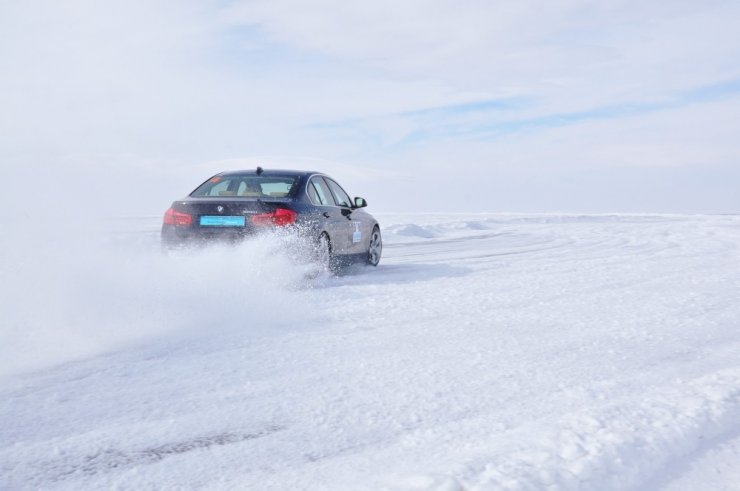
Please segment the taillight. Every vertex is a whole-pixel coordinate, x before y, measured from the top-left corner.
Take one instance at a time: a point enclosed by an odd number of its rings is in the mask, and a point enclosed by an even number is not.
[[[269,226],[267,225],[284,226],[295,224],[297,217],[297,213],[293,210],[282,208],[278,208],[271,213],[266,213],[253,215],[251,219],[253,224],[257,226]]]
[[[183,226],[190,226],[192,223],[192,216],[189,214],[178,212],[176,212],[173,208],[169,208],[166,212],[164,216],[164,224],[170,225]]]

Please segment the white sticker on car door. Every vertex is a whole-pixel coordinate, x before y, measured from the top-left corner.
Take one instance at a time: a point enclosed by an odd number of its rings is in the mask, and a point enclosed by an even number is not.
[[[352,241],[353,243],[357,243],[361,242],[362,237],[361,226],[361,222],[353,222],[355,221],[351,222],[354,227],[354,231],[352,237]]]

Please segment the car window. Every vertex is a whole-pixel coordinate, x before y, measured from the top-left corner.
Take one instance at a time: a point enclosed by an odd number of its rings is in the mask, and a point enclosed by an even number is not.
[[[290,191],[292,186],[292,182],[287,182],[283,180],[276,181],[264,182],[260,183],[262,191],[262,193],[272,197],[283,197],[287,196]]]
[[[346,207],[351,207],[351,201],[348,195],[337,183],[330,179],[325,179],[334,195],[336,202],[339,206]]]
[[[322,204],[317,192],[314,184],[312,180],[307,186],[307,190],[309,197],[313,204],[317,205],[321,205]]]
[[[204,190],[204,194],[201,196],[225,196],[231,194],[235,194],[233,191],[230,193],[229,187],[233,184],[231,180],[223,180],[213,181],[213,179],[208,183],[212,185],[210,185],[207,190],[208,191]]]
[[[318,200],[315,204],[326,206],[332,206],[335,204],[333,198],[331,197],[331,193],[323,179],[319,177],[315,177],[310,181],[309,188],[309,196],[311,196],[311,190],[312,186]]]
[[[231,176],[215,176],[204,183],[190,194],[195,197],[208,197],[231,196],[249,198],[262,198],[269,197],[278,198],[287,197],[291,194],[296,182],[296,178],[291,176],[267,176],[245,175],[235,175]]]

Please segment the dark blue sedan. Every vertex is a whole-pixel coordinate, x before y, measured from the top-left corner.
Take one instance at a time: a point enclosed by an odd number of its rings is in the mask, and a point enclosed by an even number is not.
[[[174,202],[165,214],[161,233],[163,244],[169,248],[185,245],[206,243],[214,241],[238,241],[266,230],[288,230],[308,239],[312,246],[314,258],[329,268],[358,261],[377,266],[382,252],[382,240],[378,221],[363,209],[368,205],[365,199],[358,197],[352,199],[336,181],[322,173],[284,170],[264,170],[259,167],[255,170],[222,172],[208,179],[185,198]]]

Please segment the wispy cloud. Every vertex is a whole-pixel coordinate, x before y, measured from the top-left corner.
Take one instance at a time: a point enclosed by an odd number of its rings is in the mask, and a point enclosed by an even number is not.
[[[340,134],[344,137],[354,137],[361,141],[369,142],[369,135],[376,135],[372,140],[374,145],[380,144],[385,146],[384,152],[392,152],[402,147],[421,145],[429,141],[452,140],[493,140],[512,133],[539,131],[566,126],[583,124],[593,120],[623,119],[736,97],[740,95],[740,78],[665,95],[658,100],[606,105],[585,110],[528,116],[520,113],[538,111],[535,99],[516,98],[500,100],[483,100],[439,107],[433,107],[363,118],[311,124],[305,127],[310,130],[324,131],[332,135]],[[405,123],[407,133],[382,143],[384,129],[399,120]]]

